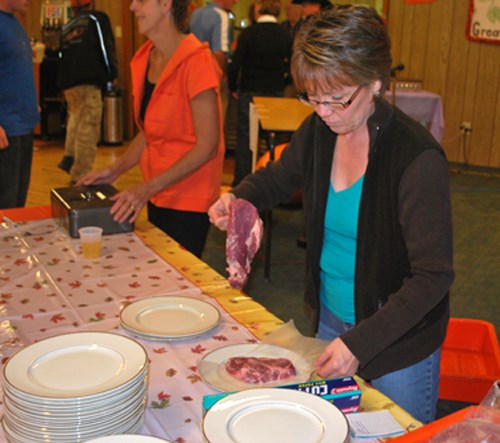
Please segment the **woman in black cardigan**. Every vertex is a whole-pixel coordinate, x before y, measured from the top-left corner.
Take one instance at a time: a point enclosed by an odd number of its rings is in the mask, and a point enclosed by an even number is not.
[[[209,210],[211,221],[223,230],[227,222],[227,208],[234,198],[246,198],[260,210],[288,200],[294,191],[302,189],[307,233],[307,281],[305,298],[317,314],[317,337],[331,341],[314,365],[319,375],[325,378],[359,374],[421,421],[428,422],[434,419],[438,393],[440,352],[449,316],[449,289],[453,281],[451,209],[447,160],[443,150],[424,127],[381,98],[388,85],[391,65],[390,43],[384,23],[371,8],[351,6],[338,6],[309,18],[295,38],[292,73],[302,100],[314,107],[315,113],[306,119],[278,160],[248,177],[237,187],[223,196]]]

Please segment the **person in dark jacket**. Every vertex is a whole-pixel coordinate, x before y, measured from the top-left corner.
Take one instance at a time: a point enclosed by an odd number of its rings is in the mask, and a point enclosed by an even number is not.
[[[260,210],[288,201],[294,191],[302,188],[307,240],[307,264],[306,299],[318,315],[315,324],[318,338],[330,341],[313,366],[323,378],[359,374],[422,422],[434,420],[438,393],[440,353],[449,317],[449,290],[454,278],[452,259],[452,228],[448,165],[444,152],[428,130],[382,98],[389,81],[391,65],[390,42],[384,23],[373,9],[357,6],[337,6],[311,17],[296,36],[292,64],[292,72],[303,101],[314,107],[315,112],[305,120],[277,161],[249,176],[237,187],[222,196],[208,211],[212,222],[223,230],[227,225],[227,212],[230,202],[237,198],[247,199]]]
[[[280,13],[280,0],[257,0],[254,7],[256,23],[243,30],[238,40],[236,50],[228,69],[228,78],[229,88],[232,94],[238,101],[237,146],[236,145],[234,180],[233,185],[237,185],[252,170],[252,154],[250,149],[249,130],[249,105],[254,95],[267,96],[282,96],[284,91],[291,49],[291,40],[286,30],[278,24],[277,19]]]
[[[70,174],[73,183],[92,170],[100,135],[103,105],[102,92],[106,89],[112,89],[113,83],[117,76],[117,65],[114,40],[110,20],[104,12],[94,10],[94,0],[71,0],[71,6],[75,17],[63,27],[61,60],[59,66],[58,78],[60,87],[64,92],[68,113],[64,156],[58,167]]]
[[[279,24],[288,32],[291,39],[293,41],[296,30],[296,26],[301,19],[302,15],[302,9],[301,5],[295,3],[291,0],[285,0],[285,7],[286,19]]]

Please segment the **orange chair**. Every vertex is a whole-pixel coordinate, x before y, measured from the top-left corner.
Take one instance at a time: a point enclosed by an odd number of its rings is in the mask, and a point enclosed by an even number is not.
[[[270,152],[266,151],[257,161],[255,168],[257,170],[266,166],[270,159]],[[274,153],[275,161],[279,159],[283,151],[288,144],[289,143],[278,144],[274,149]],[[295,192],[289,204],[297,205],[302,203],[302,191],[300,190]]]
[[[268,150],[258,159],[255,170],[256,169],[257,170],[265,166],[266,166],[269,161],[270,156],[270,152]],[[279,159],[284,149],[288,144],[287,143],[283,143],[276,146],[275,145],[274,152],[275,160]]]

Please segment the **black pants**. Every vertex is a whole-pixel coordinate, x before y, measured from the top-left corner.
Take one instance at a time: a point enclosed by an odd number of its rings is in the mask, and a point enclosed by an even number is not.
[[[4,149],[0,149],[0,209],[20,207],[24,207],[26,200],[30,179],[33,151],[33,133],[27,135],[8,137],[9,146]]]
[[[148,201],[148,220],[196,256],[201,258],[210,225],[209,219],[207,213],[184,211],[158,207]]]

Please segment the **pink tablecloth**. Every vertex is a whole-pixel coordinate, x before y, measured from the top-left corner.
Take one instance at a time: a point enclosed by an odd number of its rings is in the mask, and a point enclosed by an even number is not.
[[[395,105],[415,120],[425,125],[433,135],[440,144],[443,138],[445,128],[444,123],[442,101],[440,95],[425,91],[414,91],[396,90],[396,96]],[[388,91],[385,95],[386,99],[392,103],[392,92]]]
[[[217,392],[202,381],[197,370],[197,363],[207,352],[232,343],[258,342],[250,327],[245,327],[225,311],[220,304],[145,245],[142,239],[135,233],[104,236],[101,258],[92,262],[82,258],[79,240],[71,239],[53,218],[25,223],[20,223],[15,227],[0,223],[0,309],[2,316],[0,327],[0,356],[3,363],[14,353],[29,344],[52,336],[79,331],[109,331],[127,335],[119,326],[118,315],[123,304],[143,297],[165,294],[190,296],[216,305],[222,313],[222,320],[215,329],[198,337],[173,342],[140,340],[148,352],[151,372],[149,384],[147,413],[143,433],[153,435],[180,442],[201,442],[202,396]],[[226,283],[221,279],[215,283],[222,287]],[[1,434],[0,441],[6,441]]]

